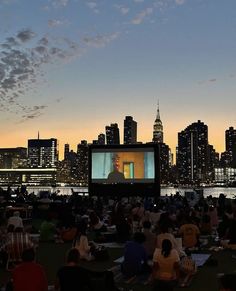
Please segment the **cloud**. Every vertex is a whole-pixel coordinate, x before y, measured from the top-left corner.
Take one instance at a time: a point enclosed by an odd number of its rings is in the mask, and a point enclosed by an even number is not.
[[[119,10],[122,15],[125,15],[129,13],[130,9],[130,8],[125,6],[119,5],[114,5],[115,8]]]
[[[199,85],[210,83],[213,83],[217,81],[217,79],[215,78],[210,79],[201,81],[198,82]]]
[[[24,121],[31,120],[37,118],[42,115],[44,111],[48,106],[46,105],[35,105],[31,107],[27,106],[22,106],[23,111],[24,109],[24,114],[21,115],[21,119],[19,123],[26,122]]]
[[[55,27],[63,25],[67,22],[62,20],[56,19],[51,19],[49,20],[48,21],[48,26],[51,27]]]
[[[92,1],[88,1],[87,3],[86,1],[86,5],[95,13],[99,13],[98,4],[96,2]]]
[[[182,5],[187,1],[185,0],[175,0],[175,3],[178,5]]]
[[[70,0],[51,0],[53,6],[56,7],[66,7],[68,5],[69,1]]]
[[[97,8],[97,3],[95,2],[87,2],[86,4],[90,9],[94,9]]]
[[[132,19],[131,22],[132,24],[137,25],[141,24],[147,16],[151,15],[153,12],[153,8],[150,7],[145,9],[135,16],[136,17]]]
[[[145,1],[143,0],[132,0],[136,3],[143,3]]]
[[[24,103],[21,99],[26,93],[36,88],[37,84],[41,82],[42,78],[45,74],[48,65],[61,64],[68,62],[74,58],[80,57],[83,51],[79,45],[67,38],[50,38],[47,36],[42,36],[38,37],[32,30],[23,30],[13,35],[8,37],[1,43],[0,41],[0,109],[12,113],[17,114],[18,116],[22,115],[22,120],[32,119],[40,116],[45,109],[45,105],[40,106],[36,105],[30,108],[23,105]],[[29,41],[33,38],[35,38],[33,42]]]
[[[103,35],[97,35],[93,37],[89,37],[87,36],[83,38],[83,42],[88,46],[99,48],[103,47],[110,43],[110,42],[114,40],[118,37],[120,33],[118,32],[114,32],[114,33]]]
[[[26,42],[29,41],[37,35],[29,29],[25,29],[25,30],[20,31],[17,35],[16,37],[22,42]]]

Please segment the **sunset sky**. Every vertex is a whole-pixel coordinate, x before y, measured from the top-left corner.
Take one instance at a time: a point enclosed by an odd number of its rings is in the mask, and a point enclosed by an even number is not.
[[[39,130],[41,139],[54,137],[59,140],[61,158],[65,142],[69,143],[73,150],[82,139],[87,139],[90,143],[100,133],[105,131],[105,126],[115,122],[119,124],[121,138],[123,142],[123,121],[126,115],[131,115],[138,123],[138,140],[145,142],[151,141],[158,100],[164,129],[164,142],[168,144],[174,153],[177,145],[177,133],[199,119],[208,125],[209,141],[220,152],[225,151],[224,138],[225,130],[231,126],[236,126],[236,0],[59,0],[0,0],[0,147],[27,146],[27,139],[36,138]]]

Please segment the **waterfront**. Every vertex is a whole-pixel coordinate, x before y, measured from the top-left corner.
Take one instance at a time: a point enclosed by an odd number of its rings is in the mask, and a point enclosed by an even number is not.
[[[88,194],[88,188],[86,187],[60,186],[56,187],[44,186],[28,186],[27,189],[28,193],[33,193],[38,196],[40,192],[42,192],[46,191],[50,193],[56,193],[59,195],[71,195],[72,193],[72,188],[74,192],[78,192],[79,194],[84,195]],[[232,198],[236,197],[236,188],[226,187],[204,187],[206,188],[202,188],[204,197],[211,195],[214,197],[218,197],[222,192],[228,198]],[[180,195],[184,195],[185,191],[193,191],[193,189],[191,188],[186,188],[178,187],[180,188],[168,187],[162,187],[161,190],[161,196],[169,195],[174,194],[179,191]],[[6,190],[6,187],[3,187],[4,190]],[[12,187],[13,190],[16,187]]]

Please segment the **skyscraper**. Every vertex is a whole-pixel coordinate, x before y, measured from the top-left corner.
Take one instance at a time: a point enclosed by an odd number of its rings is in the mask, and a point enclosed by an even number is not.
[[[105,134],[104,133],[100,133],[98,136],[98,144],[101,145],[105,145]]]
[[[28,158],[29,166],[32,167],[44,167],[42,168],[51,167],[55,167],[58,160],[57,139],[52,138],[50,139],[41,139],[37,138],[39,139],[32,139],[28,140]]]
[[[152,141],[156,143],[160,143],[159,142],[163,143],[163,127],[162,122],[160,118],[159,104],[158,102],[157,113],[156,117],[153,127],[153,139]]]
[[[202,122],[199,119],[198,122],[193,123],[184,130],[178,133],[178,140],[177,163],[177,167],[179,175],[179,183],[188,183],[205,182],[208,177],[208,159],[209,155],[208,134],[208,127]]]
[[[81,186],[85,186],[88,185],[88,154],[89,150],[87,141],[85,140],[81,140],[81,143],[77,145],[77,157],[75,165],[76,169],[75,177],[77,181]]]
[[[126,116],[124,122],[124,144],[133,144],[137,143],[137,122],[133,120],[133,117],[131,116]]]
[[[64,150],[64,160],[68,160],[68,156],[70,151],[70,147],[68,143],[66,145],[65,143]]]
[[[5,169],[9,169],[26,167],[27,163],[27,149],[22,147],[19,147],[15,148],[1,148],[0,151],[0,168]]]
[[[226,151],[227,152],[230,159],[229,163],[230,167],[236,168],[236,129],[233,128],[235,127],[229,127],[229,129],[225,131],[225,135]]]
[[[171,152],[169,146],[163,142],[163,127],[162,122],[160,118],[159,103],[158,103],[156,119],[155,120],[153,128],[153,137],[152,141],[153,143],[157,143],[159,145],[160,161],[160,174],[161,184],[165,184],[169,182],[169,178],[171,166]]]
[[[120,137],[118,125],[117,123],[111,123],[111,125],[110,126],[106,126],[105,131],[106,129],[106,142],[109,146],[110,145],[120,144]]]

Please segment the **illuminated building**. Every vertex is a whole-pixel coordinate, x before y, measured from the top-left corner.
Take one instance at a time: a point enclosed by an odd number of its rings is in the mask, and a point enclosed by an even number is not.
[[[70,152],[70,148],[69,144],[65,144],[64,149],[64,160],[68,160],[69,152]]]
[[[26,167],[27,163],[27,148],[19,147],[15,148],[1,148],[0,151],[0,168],[5,169],[21,168]]]
[[[28,157],[29,167],[35,168],[36,167],[48,168],[49,167],[55,167],[58,160],[57,139],[52,138],[50,139],[41,139],[37,138],[39,139],[32,139],[28,140]]]
[[[156,143],[163,143],[163,127],[162,122],[160,118],[159,104],[158,102],[157,113],[156,117],[153,127],[153,139],[152,141]]]
[[[184,184],[187,183],[195,183],[206,182],[209,178],[209,155],[208,132],[208,127],[202,122],[199,119],[198,122],[193,123],[184,130],[178,133],[178,141],[177,162],[177,166],[179,177],[179,182]]]
[[[23,168],[21,169],[0,169],[0,184],[3,185],[18,185],[20,184],[40,186],[41,185],[55,185],[56,181],[56,172],[57,172],[56,168]]]
[[[154,143],[158,143],[159,147],[160,155],[160,175],[161,183],[166,185],[169,181],[171,165],[171,161],[172,157],[170,149],[168,145],[163,142],[163,127],[162,122],[160,118],[160,114],[159,105],[158,103],[157,112],[157,113],[153,128],[153,137],[152,142]]]
[[[113,123],[109,126],[106,126],[105,131],[106,129],[106,142],[109,146],[110,145],[120,144],[120,137],[118,125],[117,123]]]
[[[137,143],[137,122],[133,120],[133,117],[131,116],[126,116],[124,122],[124,144],[133,144]]]

